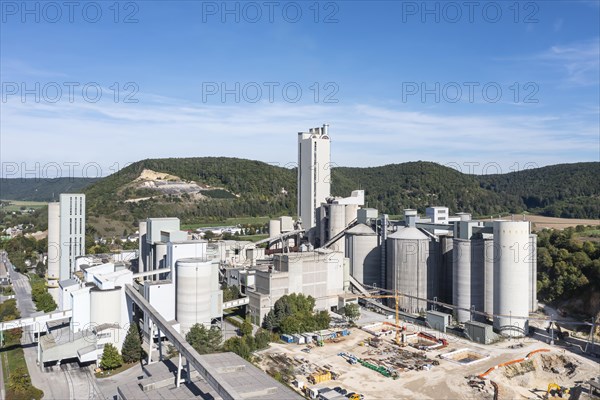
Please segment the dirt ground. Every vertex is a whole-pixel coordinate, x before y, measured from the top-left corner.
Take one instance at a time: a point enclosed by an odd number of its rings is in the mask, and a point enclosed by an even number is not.
[[[493,399],[493,390],[490,379],[499,384],[499,399],[541,399],[550,381],[570,388],[577,381],[585,380],[600,374],[600,364],[570,353],[564,354],[562,349],[545,345],[530,339],[524,339],[522,348],[509,348],[514,342],[507,341],[488,346],[478,345],[463,339],[449,338],[450,345],[444,349],[427,351],[425,355],[429,361],[440,362],[429,370],[410,370],[399,373],[398,379],[389,378],[360,364],[352,365],[337,353],[344,352],[351,353],[362,359],[383,360],[391,356],[406,359],[414,357],[398,356],[398,347],[391,343],[391,338],[385,338],[383,347],[377,348],[358,345],[373,336],[359,329],[351,329],[352,334],[339,343],[326,343],[324,347],[313,347],[309,353],[302,352],[306,345],[273,343],[270,348],[259,353],[260,365],[264,370],[293,371],[295,379],[317,389],[341,387],[351,392],[362,393],[367,400],[374,399]],[[469,387],[467,377],[477,375],[500,363],[524,357],[531,351],[540,348],[551,348],[551,352],[532,355],[533,364],[518,365],[510,369],[501,368],[491,373],[481,389]],[[485,354],[489,354],[489,358],[465,365],[439,358],[438,355],[466,348]],[[307,382],[307,376],[318,367],[325,367],[341,375],[338,379],[314,385]],[[411,347],[406,347],[402,350],[416,354],[425,353]],[[573,374],[566,373],[574,366]]]
[[[516,222],[524,219],[531,222],[534,229],[539,230],[545,228],[562,229],[579,225],[594,225],[592,226],[600,225],[600,220],[596,219],[579,219],[559,218],[534,215],[524,215],[516,214],[512,216]],[[503,217],[503,219],[509,219],[510,217]]]

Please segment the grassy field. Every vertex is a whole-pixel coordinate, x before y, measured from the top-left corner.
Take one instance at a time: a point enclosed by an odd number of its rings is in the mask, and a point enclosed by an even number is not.
[[[37,209],[47,206],[48,203],[44,202],[27,201],[7,200],[1,200],[11,203],[7,206],[2,208],[3,211],[7,212],[20,211],[20,208],[23,206],[28,208]]]
[[[251,217],[229,218],[222,221],[216,221],[204,223],[192,224],[182,224],[181,229],[186,230],[194,230],[200,228],[223,226],[249,225],[266,224],[271,219],[267,216],[263,217]]]
[[[21,334],[19,330],[4,332],[4,345],[0,350],[0,357],[2,364],[2,369],[5,386],[7,400],[14,399],[41,399],[44,393],[29,383],[24,391],[16,392],[9,388],[9,377],[12,372],[19,370],[28,373],[27,365],[25,359],[23,350],[20,342]],[[14,300],[8,300],[8,302],[17,302]],[[7,304],[2,305],[7,307]]]
[[[259,234],[255,235],[247,235],[236,237],[236,240],[245,241],[257,242],[257,241],[268,238],[270,236],[267,234]]]

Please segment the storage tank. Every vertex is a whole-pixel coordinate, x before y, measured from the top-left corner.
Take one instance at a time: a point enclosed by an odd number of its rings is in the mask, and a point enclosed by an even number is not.
[[[528,318],[530,305],[530,264],[528,260],[527,248],[530,241],[529,235],[530,229],[528,221],[494,221],[493,225],[494,243],[494,314],[501,315],[494,318],[494,328],[505,336],[517,337],[525,335],[528,331],[528,319],[516,319],[512,317]]]
[[[345,222],[345,205],[341,204],[337,204],[329,204],[329,219],[328,240],[332,238],[340,232],[343,231],[346,225]],[[344,241],[340,239],[333,244],[330,248],[334,250],[344,252]]]
[[[213,316],[216,310],[212,309],[216,307],[220,310],[220,305],[215,303],[218,299],[214,299],[214,293],[218,291],[218,284],[217,267],[213,262],[203,258],[186,258],[177,260],[176,267],[176,318],[180,325],[182,336],[196,323],[205,324],[210,324]]]
[[[58,305],[59,290],[58,285],[60,270],[60,203],[56,202],[48,203],[48,266],[47,271],[48,291]]]
[[[345,205],[345,226],[348,226],[351,222],[357,218],[358,208],[358,204],[349,204]]]
[[[485,290],[484,294],[485,298],[484,311],[488,314],[493,314],[493,302],[494,284],[493,286],[494,278],[494,244],[492,239],[484,239],[484,245],[485,283]]]
[[[457,310],[457,318],[460,323],[472,320],[481,321],[485,318],[476,314],[471,315],[470,309],[483,312],[485,305],[484,295],[485,287],[484,242],[480,239],[454,239],[453,250],[453,304],[461,309]]]
[[[58,280],[59,276],[60,240],[60,203],[56,202],[48,203],[48,270],[47,268],[48,279]]]
[[[280,220],[270,220],[269,223],[269,237],[272,238],[276,236],[281,234],[281,224]]]
[[[102,290],[96,287],[90,289],[90,322],[92,325],[113,324],[119,324],[121,316],[121,287],[116,287],[113,289]]]
[[[530,234],[529,239],[529,246],[526,252],[527,257],[529,262],[530,270],[530,308],[530,312],[536,312],[538,307],[537,300],[537,235],[533,234]]]
[[[349,258],[350,266],[350,274],[361,283],[369,285],[374,285],[378,286],[381,280],[380,273],[380,252],[378,244],[378,240],[376,232],[370,227],[364,224],[358,224],[346,232],[346,257]]]
[[[397,290],[401,293],[422,298],[434,298],[438,293],[428,293],[428,269],[431,265],[434,257],[430,257],[430,238],[416,227],[404,227],[389,235],[387,239],[387,274],[386,285],[388,290]],[[399,307],[409,312],[416,313],[427,309],[427,301],[412,299],[401,296],[399,300]]]
[[[138,227],[139,236],[138,245],[138,271],[143,272],[147,271],[147,259],[148,255],[147,246],[147,220],[140,220]]]
[[[438,255],[438,259],[440,263],[439,282],[439,300],[446,303],[452,304],[453,300],[453,237],[448,235],[439,235]]]
[[[167,268],[167,264],[166,260],[167,256],[167,247],[168,249],[167,243],[155,243],[154,248],[155,252],[154,255],[154,259],[153,270]]]

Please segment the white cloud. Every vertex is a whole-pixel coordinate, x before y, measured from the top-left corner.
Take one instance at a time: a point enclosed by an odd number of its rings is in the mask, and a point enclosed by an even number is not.
[[[146,158],[210,156],[226,156],[256,159],[281,165],[296,162],[296,132],[326,123],[331,124],[332,158],[338,165],[355,166],[369,166],[418,160],[427,160],[443,163],[496,162],[506,169],[515,164],[535,163],[541,165],[597,159],[599,130],[593,109],[584,109],[581,114],[547,115],[523,115],[522,111],[514,115],[445,115],[433,112],[418,112],[364,104],[308,105],[275,103],[222,105],[186,104],[177,100],[144,96],[137,105],[103,101],[93,104],[80,101],[51,104],[22,103],[17,96],[2,104],[1,151],[2,160],[22,163],[76,161],[82,163],[95,162],[103,166],[103,175],[114,171],[114,166]]]

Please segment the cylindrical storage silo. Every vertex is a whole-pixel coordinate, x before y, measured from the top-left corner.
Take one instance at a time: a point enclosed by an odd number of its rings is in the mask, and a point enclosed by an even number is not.
[[[488,314],[493,314],[493,299],[494,287],[493,283],[494,273],[494,247],[493,240],[489,239],[485,239],[484,241],[485,261],[484,259],[485,269],[485,306],[484,311]]]
[[[443,235],[439,237],[440,242],[438,249],[439,253],[438,258],[441,268],[440,275],[439,300],[446,303],[453,303],[453,237]]]
[[[56,202],[48,203],[48,246],[47,269],[47,275],[48,291],[51,295],[57,304],[59,304],[59,288],[58,284],[60,271],[60,203]]]
[[[119,324],[121,317],[121,287],[116,287],[113,289],[102,290],[95,287],[90,290],[90,323],[95,326],[105,324]]]
[[[138,242],[139,240],[138,247],[138,271],[143,272],[147,271],[147,242],[147,220],[140,220],[138,227]]]
[[[281,234],[281,224],[280,220],[270,220],[269,223],[269,237],[271,238]]]
[[[502,334],[506,336],[516,337],[525,335],[528,330],[528,320],[530,301],[530,264],[528,260],[527,248],[530,241],[529,234],[529,221],[494,221],[493,225],[494,243],[494,328]]]
[[[462,323],[470,320],[470,312],[465,310],[471,308],[471,241],[468,239],[454,239],[453,250],[453,301],[453,305],[462,308],[457,310],[457,320]]]
[[[185,258],[177,261],[176,266],[176,318],[180,325],[182,336],[196,323],[205,324],[211,324],[211,292],[216,289],[214,286],[218,285],[218,277],[213,276],[213,262],[200,258]]]
[[[334,204],[329,204],[329,223],[328,238],[330,239],[342,231],[343,231],[346,225],[345,222],[345,205],[341,204]],[[332,245],[330,247],[331,249],[345,253],[344,248],[344,241],[340,239]]]
[[[526,252],[529,263],[530,269],[530,312],[536,312],[538,307],[537,300],[537,235],[531,234],[529,237],[529,246]]]
[[[399,304],[400,308],[412,313],[417,313],[427,310],[427,301],[422,299],[431,298],[438,294],[427,293],[427,274],[430,257],[429,247],[431,239],[417,228],[411,227],[404,227],[389,235],[387,241],[387,274],[386,285],[389,290],[397,290],[401,294],[421,298],[417,299],[400,295]]]
[[[380,253],[377,235],[373,229],[364,224],[358,224],[346,232],[346,257],[348,257],[350,262],[350,274],[361,283],[368,285],[372,285],[379,286],[380,280]]]
[[[58,280],[60,268],[59,266],[60,250],[60,203],[56,202],[48,203],[48,265],[47,272],[49,280]]]
[[[154,270],[166,268],[167,267],[166,263],[167,247],[167,243],[161,243],[156,243],[154,246],[155,251],[154,256],[154,263],[153,268]]]
[[[351,222],[357,218],[358,206],[357,204],[347,204],[345,207],[345,226],[348,226]]]
[[[454,239],[453,285],[453,304],[461,309],[457,310],[457,318],[459,322],[465,322],[470,320],[477,321],[482,321],[486,318],[482,314],[471,313],[471,309],[478,312],[484,312],[485,306],[485,247],[483,239]]]

